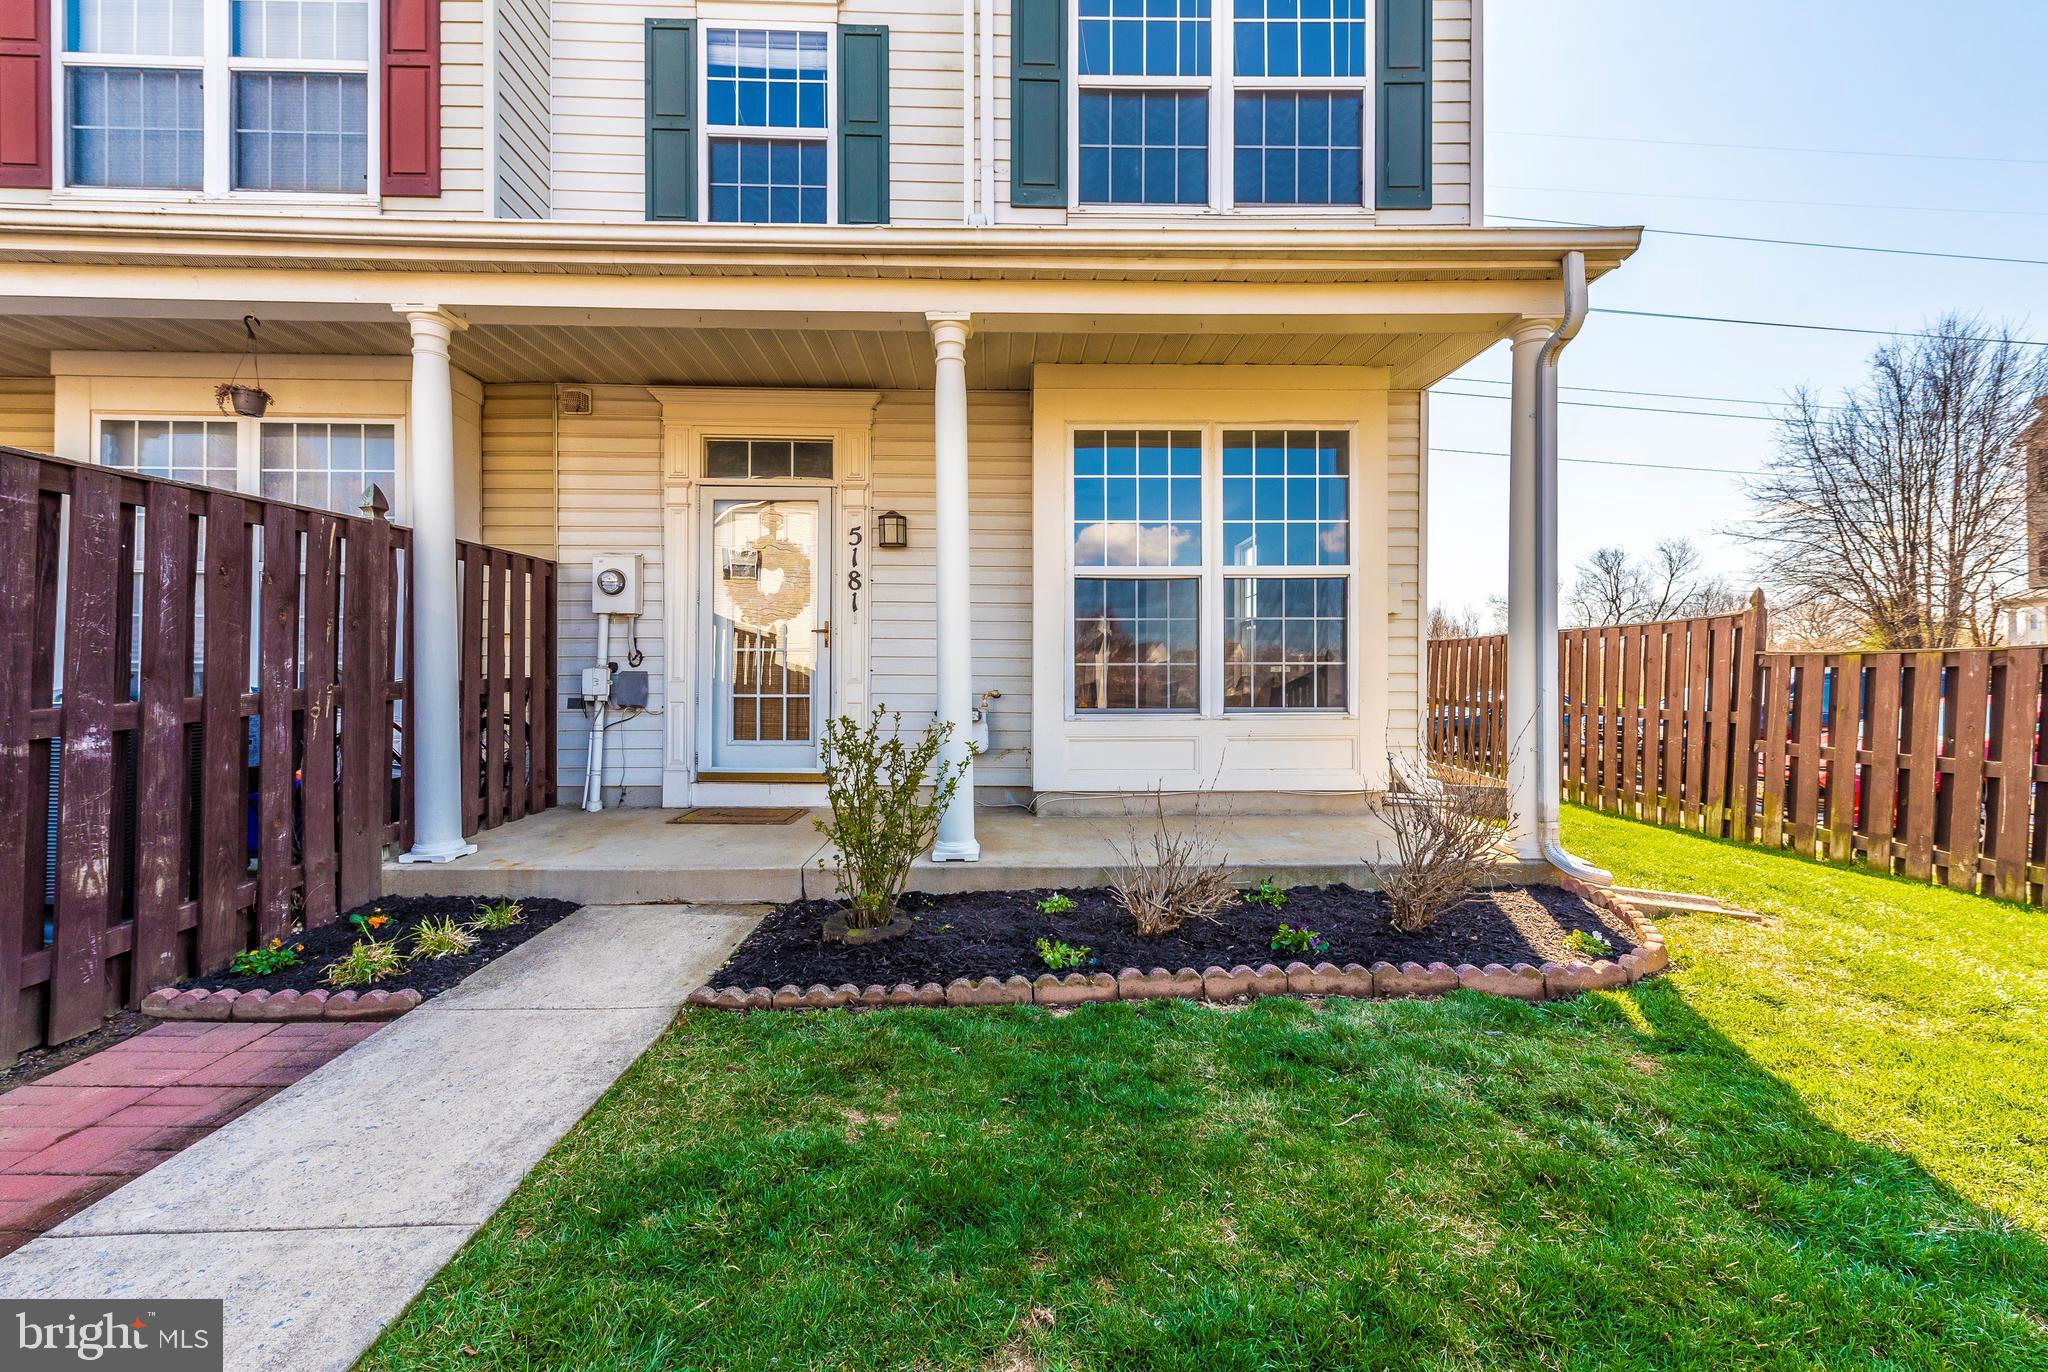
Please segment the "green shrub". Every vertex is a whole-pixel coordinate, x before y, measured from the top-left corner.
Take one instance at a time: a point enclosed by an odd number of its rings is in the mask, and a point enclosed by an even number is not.
[[[829,819],[814,819],[814,824],[831,842],[838,856],[832,874],[846,903],[848,928],[877,928],[892,922],[912,862],[930,846],[965,771],[965,763],[945,764],[938,756],[951,735],[951,724],[936,721],[911,743],[903,738],[900,713],[888,714],[878,705],[864,724],[844,715],[828,723],[820,749],[828,788]]]
[[[1612,957],[1614,950],[1610,941],[1600,934],[1580,929],[1574,929],[1565,936],[1564,943],[1569,950],[1580,956],[1595,960]]]
[[[457,923],[449,915],[438,919],[423,919],[413,930],[412,957],[436,959],[466,953],[474,949],[478,941],[477,935]]]
[[[281,939],[272,938],[266,946],[235,953],[230,970],[231,974],[239,976],[265,976],[297,966],[304,947],[300,944],[285,945]]]
[[[1244,895],[1244,899],[1247,903],[1268,907],[1276,910],[1285,906],[1288,900],[1287,892],[1276,884],[1276,880],[1269,876]]]
[[[1297,928],[1282,922],[1269,943],[1270,950],[1298,953],[1321,953],[1327,951],[1328,944],[1324,937],[1317,932],[1306,928]]]
[[[1061,971],[1079,967],[1088,961],[1092,949],[1085,946],[1076,947],[1061,941],[1040,937],[1036,943],[1038,955],[1047,968],[1054,971]]]
[[[524,922],[523,908],[519,903],[509,900],[500,900],[480,905],[470,923],[470,928],[488,931],[501,931]]]
[[[1039,914],[1052,916],[1070,913],[1075,909],[1075,902],[1065,894],[1056,892],[1051,895],[1041,899],[1035,905]]]
[[[364,939],[356,942],[344,956],[324,969],[323,978],[331,987],[348,988],[367,985],[397,974],[403,969],[406,959],[391,940]]]

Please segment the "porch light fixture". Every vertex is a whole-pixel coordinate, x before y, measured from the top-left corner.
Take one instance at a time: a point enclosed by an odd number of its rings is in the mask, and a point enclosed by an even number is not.
[[[903,549],[908,547],[908,522],[906,517],[893,510],[880,513],[876,519],[876,534],[877,546],[882,549]]]

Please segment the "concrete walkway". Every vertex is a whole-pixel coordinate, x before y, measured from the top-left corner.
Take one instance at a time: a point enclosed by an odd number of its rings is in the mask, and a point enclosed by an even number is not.
[[[529,1170],[671,1021],[679,1003],[754,925],[760,913],[743,907],[589,906],[203,1140],[0,1261],[0,1298],[61,1297],[225,1298],[228,1369],[345,1369],[504,1200]]]

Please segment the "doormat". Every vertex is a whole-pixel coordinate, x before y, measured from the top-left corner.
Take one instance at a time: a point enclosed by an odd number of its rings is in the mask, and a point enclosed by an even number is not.
[[[674,824],[739,825],[782,825],[792,823],[809,812],[805,807],[697,807],[684,812],[668,822]]]

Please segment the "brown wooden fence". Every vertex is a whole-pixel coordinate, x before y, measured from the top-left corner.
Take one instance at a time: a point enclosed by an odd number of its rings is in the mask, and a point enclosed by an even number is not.
[[[2048,878],[2041,747],[2045,650],[2038,648],[1961,649],[1929,652],[1769,653],[1767,610],[1760,595],[1739,615],[1570,631],[1560,635],[1561,771],[1565,799],[1601,810],[2039,904]],[[1434,641],[1429,650],[1428,745],[1432,758],[1476,771],[1502,774],[1510,748],[1505,721],[1505,639],[1494,637]]]
[[[36,1042],[61,1042],[97,1027],[105,1014],[178,977],[225,967],[236,951],[299,926],[316,927],[379,895],[385,849],[410,843],[406,569],[408,533],[381,516],[352,517],[0,448],[0,889],[0,1063]],[[463,693],[493,724],[490,741],[469,750],[482,828],[553,799],[553,564],[465,546],[465,563],[480,557],[493,591],[464,623],[472,645],[491,639]]]

